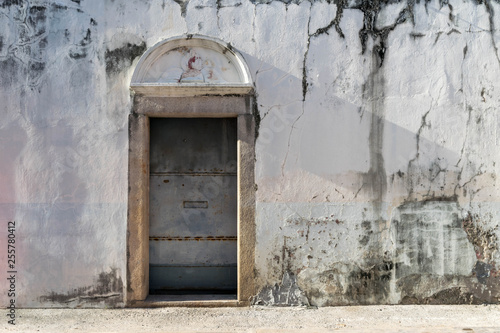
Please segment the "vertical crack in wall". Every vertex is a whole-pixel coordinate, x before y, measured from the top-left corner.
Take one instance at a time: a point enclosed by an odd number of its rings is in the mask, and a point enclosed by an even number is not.
[[[303,74],[302,81],[302,109],[301,113],[294,121],[291,126],[290,131],[288,138],[287,149],[281,168],[282,177],[284,177],[284,170],[287,162],[290,149],[292,135],[296,124],[304,114],[305,110],[305,102],[308,88],[307,69],[307,57],[309,52],[310,42],[311,37],[309,31],[310,24],[311,18],[311,12],[312,4],[309,7],[309,17],[307,25],[307,36],[306,49],[304,53],[303,61],[302,76]]]
[[[413,166],[416,162],[418,159],[420,155],[420,139],[422,131],[427,127],[430,128],[430,124],[429,123],[428,124],[426,119],[432,108],[432,104],[431,102],[431,106],[427,112],[422,116],[421,120],[421,124],[416,134],[416,150],[415,155],[408,163],[407,171],[409,176],[408,178],[409,186],[408,200],[411,200],[413,195],[414,189],[414,185],[412,180],[413,170]]]
[[[464,156],[465,147],[467,142],[472,113],[472,107],[466,103],[466,107],[468,112],[468,117],[467,121],[466,126],[465,136],[463,141],[459,159],[454,167],[458,167]],[[457,191],[460,187],[460,182],[465,165],[465,161],[460,168],[460,169],[457,176],[457,183],[454,190],[454,194],[457,195]]]
[[[495,32],[495,22],[494,17],[495,15],[494,10],[490,3],[491,0],[475,0],[475,2],[479,5],[483,4],[484,5],[489,16],[489,21],[490,29],[489,31],[491,38],[492,45],[494,49],[496,58],[498,62],[500,66],[500,59],[498,47],[497,47],[494,34]]]

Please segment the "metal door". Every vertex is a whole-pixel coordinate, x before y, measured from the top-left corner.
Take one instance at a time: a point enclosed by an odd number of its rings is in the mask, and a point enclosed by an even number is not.
[[[149,236],[150,274],[150,294],[205,292],[215,293],[222,292],[234,293],[237,285],[237,202],[237,182],[236,171],[237,141],[236,118],[150,118],[150,231]]]

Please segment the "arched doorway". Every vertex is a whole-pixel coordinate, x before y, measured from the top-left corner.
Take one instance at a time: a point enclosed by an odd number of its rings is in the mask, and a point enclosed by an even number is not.
[[[131,306],[190,305],[199,300],[206,300],[195,304],[246,305],[254,294],[255,202],[254,171],[254,154],[255,134],[252,110],[253,87],[248,69],[242,56],[228,45],[214,39],[201,36],[184,36],[160,42],[142,56],[133,75],[131,87],[135,92],[133,112],[129,118],[129,187],[127,253],[127,304]],[[234,298],[219,295],[235,292]],[[186,297],[169,297],[174,294],[179,294]]]

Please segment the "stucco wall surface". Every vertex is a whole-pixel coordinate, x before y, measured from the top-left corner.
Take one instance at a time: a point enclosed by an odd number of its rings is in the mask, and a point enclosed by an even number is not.
[[[123,306],[126,280],[128,117],[132,110],[131,76],[141,55],[161,40],[186,34],[198,34],[218,38],[240,51],[249,66],[255,86],[256,156],[256,279],[259,291],[252,302],[269,305],[311,305],[425,303],[469,303],[500,302],[500,282],[498,161],[500,89],[500,3],[496,0],[460,1],[344,1],[154,0],[150,1],[100,0],[19,1],[4,0],[0,5],[0,196],[1,244],[7,244],[7,221],[16,221],[17,306]],[[7,305],[7,251],[0,249],[0,304]]]

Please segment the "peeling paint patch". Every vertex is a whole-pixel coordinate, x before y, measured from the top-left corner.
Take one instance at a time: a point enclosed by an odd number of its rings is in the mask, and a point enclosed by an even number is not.
[[[281,284],[276,284],[273,286],[264,287],[253,300],[253,305],[280,306],[309,306],[309,302],[304,294],[297,284],[297,280],[294,274],[289,272],[285,272]]]
[[[476,253],[477,259],[483,261],[488,262],[493,259],[493,255],[495,251],[498,251],[498,240],[496,235],[493,230],[485,230],[481,227],[478,216],[473,216],[469,213],[467,217],[463,221],[463,228],[465,231],[469,240],[474,246]]]
[[[498,278],[498,272],[496,269],[494,258],[495,253],[498,252],[498,239],[493,230],[484,230],[480,223],[479,217],[473,215],[469,213],[467,217],[463,221],[463,228],[465,231],[470,242],[473,244],[477,260],[473,270],[473,272],[479,282],[484,285],[492,284],[496,284],[499,282],[495,282]],[[492,281],[489,281],[491,277]]]
[[[90,305],[98,303],[103,303],[110,306],[115,306],[122,301],[123,286],[123,282],[121,278],[117,273],[117,269],[113,268],[108,272],[101,272],[97,278],[95,285],[73,289],[65,294],[62,294],[53,292],[47,295],[40,297],[40,302],[47,302],[65,304],[65,306],[76,307],[80,307],[86,305]]]

